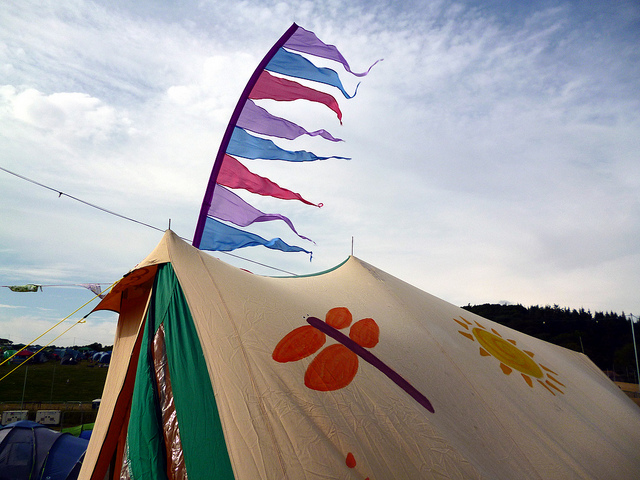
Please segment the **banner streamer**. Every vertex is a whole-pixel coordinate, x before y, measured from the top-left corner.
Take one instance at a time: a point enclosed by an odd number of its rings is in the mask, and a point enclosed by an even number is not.
[[[310,202],[297,193],[282,187],[269,179],[252,173],[239,159],[254,160],[258,159],[297,162],[350,158],[331,155],[325,156],[302,150],[289,150],[278,145],[271,139],[293,140],[303,135],[316,136],[331,142],[342,142],[325,129],[311,131],[290,120],[274,115],[254,101],[267,100],[286,102],[304,100],[325,106],[334,112],[341,125],[342,113],[335,96],[297,82],[294,78],[336,89],[348,100],[356,95],[359,83],[352,95],[347,92],[337,72],[330,68],[317,66],[303,55],[339,62],[349,74],[359,77],[367,75],[376,62],[365,72],[355,73],[335,46],[323,43],[313,32],[305,30],[294,23],[272,47],[259,64],[245,87],[228,124],[216,157],[202,204],[192,244],[202,250],[227,251],[258,245],[286,252],[312,253],[301,247],[289,245],[280,238],[267,240],[255,234],[241,230],[223,222],[229,222],[239,227],[246,227],[258,222],[281,220],[300,238],[312,242],[309,238],[299,234],[290,218],[278,213],[264,213],[239,196],[225,188],[244,189],[250,193],[285,200],[297,200],[309,205],[320,207],[321,203]]]

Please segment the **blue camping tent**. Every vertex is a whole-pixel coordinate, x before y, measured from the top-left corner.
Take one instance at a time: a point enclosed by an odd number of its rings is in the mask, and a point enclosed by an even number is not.
[[[0,428],[0,480],[28,479],[35,480],[73,480],[77,479],[86,450],[89,441],[68,434],[54,431],[38,423],[29,421],[19,421]]]
[[[107,352],[101,352],[103,353],[101,357],[98,359],[99,363],[104,364],[109,364],[110,362],[111,357],[112,353],[111,351]]]

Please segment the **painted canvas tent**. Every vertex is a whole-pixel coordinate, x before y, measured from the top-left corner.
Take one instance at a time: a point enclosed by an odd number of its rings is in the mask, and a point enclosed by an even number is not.
[[[246,480],[263,479],[623,479],[640,479],[640,410],[587,357],[496,324],[438,299],[354,257],[319,275],[279,278],[257,276],[236,268],[190,246],[168,231],[156,249],[121,281],[97,308],[120,311],[113,354],[102,403],[79,478],[170,478]]]

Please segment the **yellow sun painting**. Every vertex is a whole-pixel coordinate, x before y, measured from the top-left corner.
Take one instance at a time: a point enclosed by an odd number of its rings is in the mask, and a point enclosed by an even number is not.
[[[555,396],[557,392],[564,394],[561,388],[566,386],[554,377],[559,374],[533,360],[534,353],[518,348],[514,339],[505,339],[494,329],[489,330],[478,322],[473,323],[460,316],[460,320],[453,318],[465,331],[458,330],[460,334],[472,341],[477,341],[480,345],[480,356],[492,356],[500,362],[500,367],[504,374],[509,375],[515,370],[519,372],[528,385],[533,388],[535,380]]]

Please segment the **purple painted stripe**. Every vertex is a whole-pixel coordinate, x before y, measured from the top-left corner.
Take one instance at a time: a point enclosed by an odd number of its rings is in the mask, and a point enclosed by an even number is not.
[[[345,346],[386,375],[390,379],[413,398],[421,405],[430,412],[434,414],[434,408],[428,399],[407,381],[367,349],[361,346],[339,331],[325,322],[315,317],[308,317],[307,321],[310,325],[331,337]]]
[[[295,32],[299,28],[297,24],[293,23],[290,27],[271,48],[256,68],[244,89],[239,99],[226,130],[219,148],[212,170],[201,208],[192,244],[194,247],[199,248],[202,237],[215,188],[217,178],[230,140],[239,117],[251,91],[266,66],[273,57],[284,44]]]

